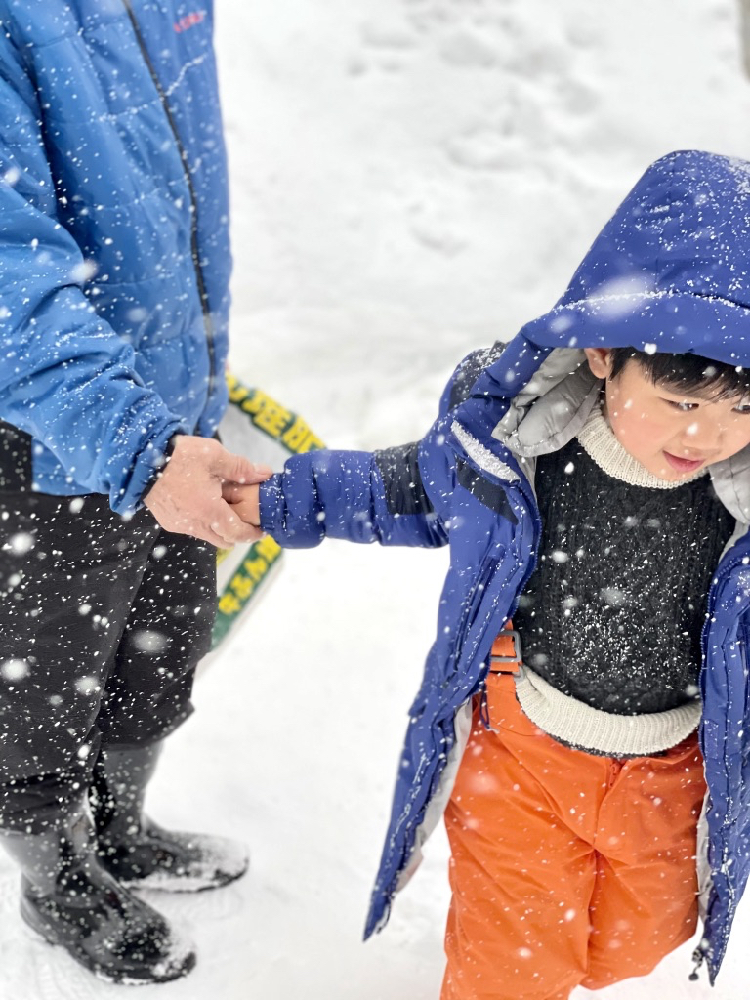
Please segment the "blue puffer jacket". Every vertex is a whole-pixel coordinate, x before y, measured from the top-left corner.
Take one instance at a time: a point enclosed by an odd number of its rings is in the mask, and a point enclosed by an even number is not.
[[[177,430],[211,436],[224,410],[229,268],[226,165],[212,45],[213,2],[203,0],[0,0],[0,421],[0,489],[35,489],[54,494],[105,492],[115,512],[134,511],[170,438]]]
[[[507,348],[469,359],[457,371],[441,402],[440,417],[426,437],[415,445],[375,453],[319,452],[294,458],[261,489],[262,525],[284,546],[310,546],[325,536],[385,544],[450,545],[450,565],[440,603],[437,639],[428,657],[423,684],[412,706],[389,829],[366,928],[367,936],[386,922],[393,894],[415,866],[422,843],[447,800],[466,737],[467,711],[485,676],[490,648],[533,568],[540,524],[533,492],[500,422],[515,426],[556,387],[568,405],[583,371],[582,346],[632,346],[642,351],[691,352],[750,368],[750,164],[692,150],[668,155],[650,168],[600,234],[555,309],[525,326]],[[750,639],[750,455],[744,452],[711,468],[715,486],[739,525],[712,583],[703,638],[701,744],[709,790],[707,805],[709,882],[703,948],[713,982],[724,955],[732,920],[750,871],[750,742],[747,644]]]

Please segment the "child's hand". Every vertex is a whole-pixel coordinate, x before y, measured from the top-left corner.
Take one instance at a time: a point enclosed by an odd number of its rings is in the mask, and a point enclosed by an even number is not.
[[[232,506],[232,510],[242,521],[256,526],[260,526],[259,493],[260,488],[259,484],[241,485],[234,483],[224,483],[222,490],[223,498]]]

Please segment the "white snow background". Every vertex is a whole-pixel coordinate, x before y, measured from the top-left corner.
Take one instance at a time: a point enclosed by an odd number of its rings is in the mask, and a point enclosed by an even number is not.
[[[234,371],[304,415],[318,434],[335,447],[372,448],[409,441],[428,429],[443,382],[467,350],[504,338],[555,301],[595,234],[649,161],[675,148],[700,147],[750,158],[750,84],[743,75],[735,0],[567,0],[216,0],[219,51],[233,187],[234,289]],[[141,990],[138,996],[179,1000],[437,1000],[442,971],[442,929],[447,905],[446,846],[441,832],[429,842],[425,865],[399,898],[387,931],[364,946],[360,934],[386,825],[401,738],[432,634],[445,553],[370,549],[331,542],[313,551],[291,553],[255,608],[196,684],[194,718],[171,739],[149,797],[150,813],[162,823],[234,835],[250,844],[253,868],[243,881],[219,892],[191,897],[148,896],[172,919],[191,928],[200,962],[189,979]],[[121,996],[129,989],[98,983],[63,954],[26,935],[17,917],[17,876],[0,858],[0,999],[5,1000],[86,1000]],[[742,905],[718,988],[688,982],[690,946],[667,959],[652,976],[601,991],[602,1000],[748,1000],[749,903]]]

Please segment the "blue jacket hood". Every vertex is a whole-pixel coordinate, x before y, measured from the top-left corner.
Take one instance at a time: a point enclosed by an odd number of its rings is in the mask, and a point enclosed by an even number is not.
[[[555,348],[632,347],[645,352],[691,353],[750,368],[750,163],[705,151],[691,150],[670,153],[651,165],[608,221],[579,266],[555,308],[526,324],[509,346],[503,368],[515,367],[517,379],[506,377],[499,395],[512,396],[520,391],[547,354]],[[472,395],[499,394],[480,379]]]

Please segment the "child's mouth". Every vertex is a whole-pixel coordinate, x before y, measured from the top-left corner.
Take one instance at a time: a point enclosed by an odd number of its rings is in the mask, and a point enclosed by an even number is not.
[[[684,473],[688,473],[696,470],[705,463],[703,459],[697,460],[691,460],[673,455],[664,450],[663,454],[671,466],[678,471]]]

